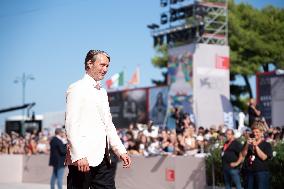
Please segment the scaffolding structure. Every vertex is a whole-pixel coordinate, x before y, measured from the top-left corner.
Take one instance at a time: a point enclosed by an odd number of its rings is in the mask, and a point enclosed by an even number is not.
[[[169,3],[169,10],[161,14],[161,25],[169,24],[166,28],[160,29],[159,25],[155,24],[147,25],[151,30],[152,35],[154,40],[154,46],[165,44],[172,45],[186,44],[195,43],[214,44],[223,45],[228,45],[228,5],[227,0],[222,0],[218,1],[210,2],[210,0],[197,1],[186,3],[183,1],[175,1],[175,6],[171,5],[173,0],[165,1],[167,0],[161,0],[161,6],[164,7]]]
[[[204,31],[205,29],[205,31],[203,35],[198,37],[198,38],[197,42],[202,43],[209,44],[228,45],[228,8],[227,1],[220,3],[200,2],[199,5],[202,6],[207,14],[204,19],[205,25]]]

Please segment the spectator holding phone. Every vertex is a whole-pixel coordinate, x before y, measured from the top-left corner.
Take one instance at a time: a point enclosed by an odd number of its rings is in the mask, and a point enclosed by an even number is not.
[[[245,188],[252,189],[269,189],[269,175],[268,162],[271,157],[272,159],[272,148],[271,144],[265,141],[263,137],[263,131],[265,127],[265,123],[262,121],[255,121],[252,125],[252,132],[246,142],[243,148],[238,161],[230,164],[232,167],[237,166],[241,161],[241,159],[245,158],[243,167],[246,171],[245,172],[246,178],[243,179],[247,182],[245,184]]]

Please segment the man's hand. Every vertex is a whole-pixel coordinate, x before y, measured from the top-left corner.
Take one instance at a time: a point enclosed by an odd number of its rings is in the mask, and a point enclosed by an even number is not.
[[[79,171],[84,172],[88,172],[90,170],[89,165],[87,158],[83,158],[81,159],[76,161],[78,168]]]
[[[129,168],[131,164],[131,160],[129,156],[127,156],[129,155],[125,153],[125,154],[120,155],[120,158],[123,162],[123,168]]]

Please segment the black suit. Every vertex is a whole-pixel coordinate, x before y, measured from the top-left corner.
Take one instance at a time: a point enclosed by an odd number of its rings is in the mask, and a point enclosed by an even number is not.
[[[107,146],[105,150],[105,155],[103,160],[99,165],[94,167],[90,166],[90,171],[85,173],[80,171],[78,171],[78,167],[73,165],[69,165],[68,168],[69,168],[69,172],[67,178],[67,189],[90,189],[88,188],[95,189],[116,189],[115,184],[115,175],[117,166],[117,162],[119,161],[117,157],[112,150],[108,150]]]
[[[64,172],[64,163],[66,155],[67,150],[66,145],[62,142],[63,141],[56,136],[52,138],[50,142],[50,156],[49,165],[52,166],[53,166],[53,170],[50,182],[51,188],[51,189],[55,189],[55,183],[57,179],[57,186],[58,189],[62,189]]]
[[[62,167],[64,167],[64,163],[66,155],[66,145],[56,136],[52,138],[50,142],[50,156],[49,165],[57,168]]]

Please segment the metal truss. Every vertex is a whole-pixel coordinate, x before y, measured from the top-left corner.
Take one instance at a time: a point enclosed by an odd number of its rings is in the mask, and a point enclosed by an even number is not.
[[[181,15],[187,15],[179,19],[184,20],[183,24],[176,24],[172,25],[171,22],[168,28],[163,29],[159,29],[159,26],[155,24],[155,28],[151,28],[151,33],[154,39],[156,45],[166,43],[177,43],[181,42],[190,43],[202,43],[209,44],[228,45],[228,17],[227,0],[220,0],[220,2],[208,2],[211,0],[200,0],[193,3],[179,8],[174,8],[178,15],[170,15],[170,20],[172,16],[177,18]],[[171,38],[172,35],[175,38]]]
[[[198,5],[202,7],[206,13],[204,17],[204,31],[203,35],[199,36],[198,37],[197,42],[202,43],[209,44],[228,45],[228,17],[227,0],[225,2],[219,3],[204,2],[204,1],[198,3]]]

